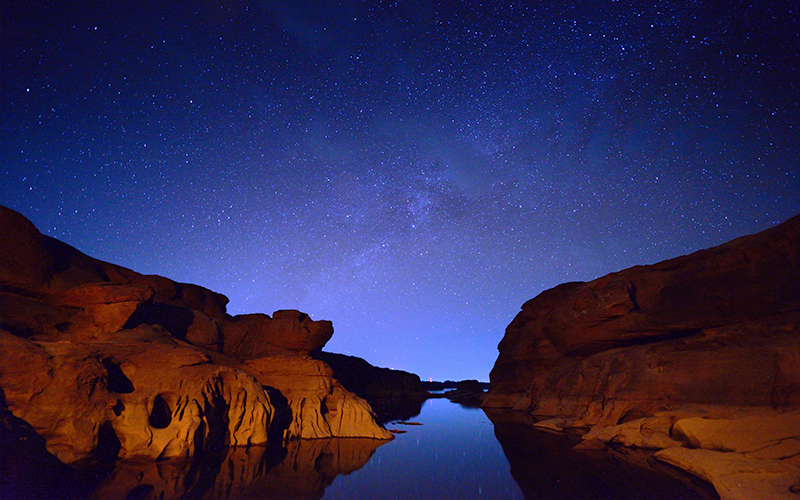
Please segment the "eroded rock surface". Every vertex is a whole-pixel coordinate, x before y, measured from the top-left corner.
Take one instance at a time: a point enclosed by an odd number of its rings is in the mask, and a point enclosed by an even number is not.
[[[586,439],[652,449],[690,446],[720,453],[749,453],[760,446],[763,460],[797,461],[800,424],[795,413],[800,407],[800,215],[774,228],[712,248],[650,266],[638,266],[585,283],[567,283],[546,291],[526,303],[506,330],[491,377],[491,389],[483,406],[524,410],[539,419],[559,423],[558,427],[591,429]],[[781,430],[779,438],[766,431],[771,426]],[[717,472],[703,477],[722,477]]]
[[[112,461],[118,457],[183,458],[229,446],[264,445],[271,439],[350,437],[391,439],[391,434],[376,423],[370,405],[339,385],[326,363],[309,358],[309,351],[323,347],[334,331],[330,321],[314,321],[301,311],[289,310],[233,317],[226,313],[224,296],[198,286],[145,275],[88,257],[72,247],[43,235],[22,215],[0,206],[0,383],[9,412],[43,436],[48,451],[64,463]]]

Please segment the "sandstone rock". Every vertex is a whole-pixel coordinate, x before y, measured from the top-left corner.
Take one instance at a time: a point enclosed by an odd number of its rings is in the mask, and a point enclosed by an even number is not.
[[[615,425],[631,411],[646,416],[678,404],[718,404],[791,408],[800,406],[800,263],[800,216],[770,230],[711,249],[650,266],[639,266],[586,283],[570,283],[554,288],[527,302],[509,327],[499,347],[500,354],[492,372],[492,389],[484,405],[529,408],[538,414],[584,420],[587,425]]]
[[[122,329],[136,309],[154,296],[152,288],[145,286],[129,286],[110,283],[88,283],[70,289],[65,292],[60,302],[68,306],[79,307],[85,311],[100,333],[113,333]]]
[[[214,454],[225,447],[263,445],[269,442],[280,450],[285,438],[365,437],[374,440],[391,439],[391,434],[376,423],[370,405],[342,387],[333,377],[329,366],[308,356],[309,351],[322,348],[334,332],[330,321],[314,321],[299,311],[283,310],[267,315],[228,316],[225,309],[227,297],[196,285],[180,283],[158,276],[148,276],[92,258],[63,243],[43,235],[20,214],[0,206],[0,388],[8,404],[0,413],[27,425],[42,438],[47,451],[62,462],[87,464],[132,458],[165,459]]]
[[[736,498],[766,498],[758,488],[772,488],[767,476],[780,468],[780,495],[785,495],[789,475],[783,473],[800,462],[800,421],[796,415],[800,406],[800,215],[774,228],[712,248],[650,266],[637,266],[585,283],[565,283],[528,301],[506,330],[491,377],[491,390],[483,405],[528,411],[540,419],[565,419],[567,427],[591,428],[585,439],[642,448],[667,448],[664,456],[688,457],[686,469],[713,481],[721,495]],[[712,450],[735,450],[745,454],[713,454]],[[763,478],[743,472],[751,465]],[[685,443],[705,450],[675,448]]]
[[[238,315],[233,318],[230,325],[223,325],[225,340],[224,351],[228,354],[244,359],[252,359],[279,354],[284,351],[307,352],[322,348],[333,335],[333,327],[331,321],[313,321],[307,314],[294,310],[282,310],[273,312],[273,317],[263,314]]]
[[[45,247],[43,236],[30,221],[20,214],[0,205],[0,233],[3,237],[0,241],[0,283],[27,287],[40,286],[48,280],[48,271],[53,264],[54,260]]]
[[[624,499],[711,499],[715,497],[713,489],[674,468],[650,459],[652,454],[644,450],[606,447],[603,442],[596,439],[584,441],[578,447],[578,437],[572,432],[548,432],[535,428],[533,418],[526,412],[492,409],[484,409],[485,413],[493,423],[495,435],[501,446],[509,463],[511,474],[521,489],[524,498],[569,498],[582,499],[595,498]]]
[[[311,356],[315,359],[323,361],[332,368],[334,378],[340,382],[345,389],[366,400],[374,411],[380,424],[395,420],[406,420],[419,414],[423,404],[431,395],[424,389],[418,375],[399,370],[376,367],[361,358],[316,350],[311,352]]]
[[[106,388],[106,372],[100,360],[86,347],[69,343],[38,343],[16,337],[7,332],[0,331],[0,385],[4,390],[9,408],[15,416],[29,423],[47,442],[47,450],[66,464],[90,457],[93,452],[110,444],[99,441],[102,426],[110,420],[116,399]]]
[[[393,369],[376,367],[358,357],[320,351],[310,352],[313,358],[323,361],[333,369],[334,376],[349,390],[368,400],[378,400],[383,399],[427,397],[428,393],[422,386],[419,376],[415,374]]]
[[[342,437],[366,437],[378,439],[393,439],[392,434],[376,423],[372,410],[367,402],[346,390],[333,378],[331,368],[322,361],[315,360],[308,356],[289,355],[260,358],[246,361],[246,365],[257,373],[257,378],[263,385],[280,389],[281,394],[287,399],[291,412],[291,421],[286,432],[288,437],[313,438]]]
[[[781,413],[769,412],[765,414],[747,416],[737,419],[712,419],[696,417],[678,420],[673,427],[673,433],[693,447],[721,451],[732,451],[745,454],[755,454],[762,458],[786,458],[800,454],[800,412]]]
[[[660,416],[662,417],[642,418],[611,426],[593,429],[582,437],[586,440],[598,439],[604,443],[615,443],[631,447],[654,449],[660,449],[681,446],[682,442],[671,438],[671,430],[673,426],[674,419],[669,416]]]
[[[16,417],[8,410],[2,389],[0,389],[0,479],[0,494],[2,498],[15,499],[29,499],[78,498],[86,496],[86,488],[82,487],[79,475],[71,468],[65,465],[46,450],[46,441],[25,421]]]
[[[795,217],[778,227],[710,249],[650,266],[638,266],[586,283],[568,283],[544,292],[527,303],[508,328],[499,346],[500,354],[491,375],[492,389],[484,405],[504,407],[528,407],[546,414],[571,414],[595,411],[594,424],[607,412],[601,408],[590,410],[593,402],[630,400],[646,414],[673,402],[772,406],[791,409],[800,406],[800,341],[800,217]]]
[[[148,336],[151,342],[130,342],[130,337],[113,342],[65,343],[38,343],[18,338],[5,332],[0,332],[0,385],[5,389],[10,410],[34,427],[47,441],[48,450],[65,463],[70,463],[102,453],[112,453],[112,457],[148,456],[154,458],[186,456],[204,448],[266,443],[272,408],[267,394],[252,376],[229,367],[211,364],[208,357],[192,348],[173,343],[165,333]]]
[[[675,447],[659,451],[654,455],[657,459],[683,469],[707,480],[713,484],[720,496],[721,500],[770,500],[775,499],[794,500],[798,496],[793,492],[800,477],[800,468],[778,460],[767,460],[748,457],[738,453],[728,453],[710,450],[679,448]]]
[[[272,415],[275,411],[267,394],[251,375],[233,368],[212,363],[206,355],[186,345],[164,341],[158,349],[137,344],[116,344],[104,351],[109,364],[116,364],[135,390],[117,396],[115,416],[111,421],[120,441],[120,457],[148,456],[153,458],[186,457],[203,450],[231,446],[266,444]]]
[[[538,421],[532,425],[536,428],[558,432],[563,432],[566,421],[563,419],[548,419],[544,420]]]

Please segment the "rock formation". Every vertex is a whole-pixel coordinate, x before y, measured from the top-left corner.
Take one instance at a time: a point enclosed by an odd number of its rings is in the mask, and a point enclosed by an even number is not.
[[[491,377],[491,389],[483,406],[527,411],[553,428],[591,428],[586,438],[632,446],[666,449],[656,456],[695,472],[702,469],[724,498],[743,498],[741,490],[733,493],[715,478],[728,477],[711,467],[703,468],[697,464],[709,460],[708,450],[754,459],[756,450],[776,449],[762,460],[780,460],[783,467],[800,479],[800,425],[794,413],[800,409],[800,215],[774,228],[715,247],[653,265],[638,266],[585,283],[567,283],[544,292],[526,303],[506,330]],[[711,439],[707,436],[723,422],[744,420],[750,427],[731,424],[726,427],[734,436],[777,425],[787,431],[779,437],[766,437],[747,448],[735,448]],[[789,496],[788,479],[777,488]],[[777,470],[765,461],[763,470]],[[698,426],[698,421],[718,423]],[[684,429],[694,429],[691,437]]]
[[[418,375],[400,370],[375,367],[361,358],[316,350],[310,355],[332,367],[334,376],[348,390],[366,399],[375,411],[380,423],[384,423],[394,420],[406,420],[419,414],[424,401],[430,397],[430,393],[425,389]]]
[[[276,311],[271,317],[262,313],[230,317],[226,312],[227,297],[204,288],[136,272],[88,257],[70,246],[41,234],[27,219],[12,210],[0,206],[0,386],[5,397],[4,407],[45,439],[47,450],[64,463],[100,462],[139,456],[155,458],[186,457],[227,446],[262,445],[273,439],[351,437],[391,439],[391,434],[376,423],[370,404],[343,388],[326,363],[311,358],[308,352],[322,348],[334,332],[330,321],[312,321],[306,314],[292,310]]]
[[[534,426],[534,419],[527,413],[486,408],[485,413],[493,423],[495,437],[499,442],[509,463],[511,473],[526,499],[648,499],[679,500],[700,499],[712,500],[717,498],[713,488],[708,484],[685,473],[650,458],[647,451],[627,448],[590,451],[574,449],[574,445],[581,441],[577,434],[567,433],[543,432]]]

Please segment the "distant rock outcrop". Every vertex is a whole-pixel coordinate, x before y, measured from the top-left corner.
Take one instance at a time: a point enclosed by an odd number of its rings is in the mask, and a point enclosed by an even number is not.
[[[375,411],[380,422],[384,423],[393,420],[403,420],[419,415],[422,404],[431,395],[423,386],[418,375],[400,370],[376,367],[357,357],[317,350],[311,353],[314,358],[324,362],[332,368],[334,377],[348,390],[367,400]]]
[[[689,418],[737,420],[749,416],[784,422],[788,433],[778,441],[763,441],[763,449],[781,442],[782,463],[790,468],[800,465],[800,422],[784,416],[800,409],[800,215],[769,230],[702,251],[649,266],[638,266],[585,283],[567,283],[546,291],[523,305],[522,310],[508,327],[499,347],[499,356],[491,374],[491,389],[483,406],[525,410],[560,427],[592,428],[586,438],[661,449],[683,445],[734,453],[733,449],[681,433]],[[664,452],[663,458],[677,464],[691,453]],[[701,435],[711,427],[693,426]],[[732,433],[742,433],[735,425],[730,427]]]
[[[370,404],[342,387],[324,362],[310,358],[309,352],[323,347],[334,332],[330,321],[312,321],[306,314],[291,310],[231,317],[226,312],[227,297],[198,286],[145,275],[88,257],[70,246],[43,235],[21,214],[0,206],[0,381],[8,411],[43,436],[48,451],[65,463],[111,460],[137,456],[157,458],[184,457],[227,446],[264,444],[273,439],[351,437],[390,439],[392,434],[376,423]]]

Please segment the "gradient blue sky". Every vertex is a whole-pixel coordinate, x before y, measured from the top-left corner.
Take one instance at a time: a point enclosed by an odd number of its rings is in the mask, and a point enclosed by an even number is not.
[[[335,335],[326,348],[435,379],[487,379],[505,328],[525,301],[560,282],[591,279],[635,264],[653,263],[765,229],[800,212],[800,16],[793,2],[620,2],[182,2],[67,2],[4,1],[1,9],[0,202],[26,215],[43,231],[95,257],[140,271],[203,285],[230,297],[230,314],[295,308],[334,322]]]

